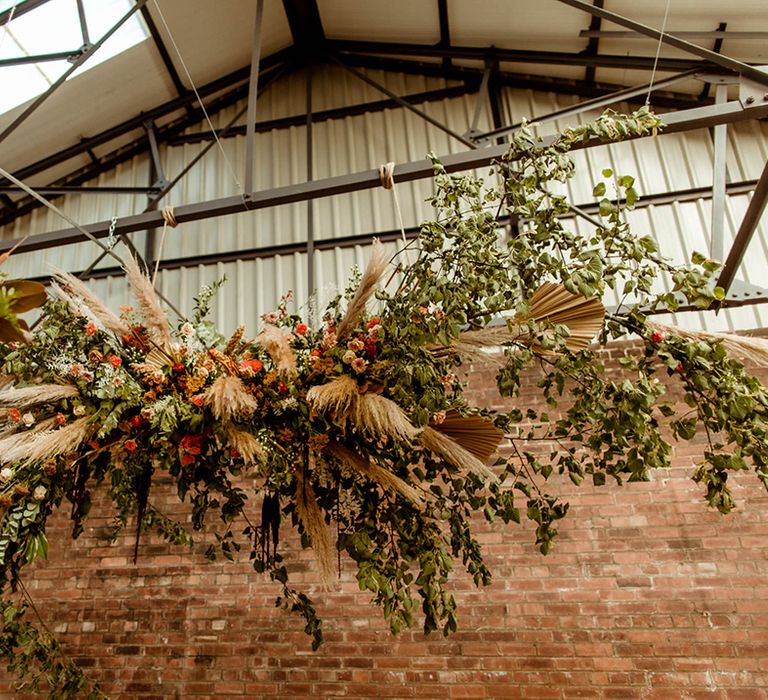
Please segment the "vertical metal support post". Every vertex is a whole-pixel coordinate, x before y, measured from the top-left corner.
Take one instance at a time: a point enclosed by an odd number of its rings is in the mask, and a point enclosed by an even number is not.
[[[307,181],[313,181],[313,151],[312,88],[313,69],[312,64],[308,63],[306,69],[306,137]],[[314,199],[310,198],[307,202],[307,243],[306,247],[307,261],[307,287],[308,299],[315,294],[314,255]]]
[[[480,119],[486,99],[488,98],[488,86],[492,67],[489,62],[485,68],[480,87],[477,94],[472,122],[466,135],[471,139],[480,134],[478,128]]]
[[[724,256],[724,233],[727,168],[726,167],[727,145],[727,124],[721,124],[714,127],[714,156],[713,169],[712,212],[710,257],[721,262]],[[727,101],[727,85],[719,83],[716,87],[715,104],[721,104]]]
[[[258,90],[259,65],[260,61],[262,29],[264,8],[264,0],[257,0],[256,15],[255,21],[248,95],[248,101],[246,121],[245,183],[244,187],[246,198],[253,190],[253,169],[255,134],[255,125]]]

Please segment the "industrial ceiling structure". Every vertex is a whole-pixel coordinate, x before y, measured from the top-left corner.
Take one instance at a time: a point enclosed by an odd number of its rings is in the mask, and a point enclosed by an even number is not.
[[[299,124],[307,128],[307,159],[311,168],[313,123],[399,107],[414,112],[462,146],[443,160],[449,172],[483,167],[505,152],[505,136],[520,126],[503,111],[498,92],[507,86],[577,96],[578,102],[556,112],[525,115],[539,123],[625,102],[641,105],[648,100],[664,113],[667,133],[707,128],[714,132],[711,254],[725,261],[718,283],[731,289],[768,199],[768,164],[754,181],[727,183],[725,157],[727,124],[768,118],[768,18],[764,0],[702,3],[698,0],[538,0],[390,0],[385,3],[342,0],[134,0],[106,34],[92,39],[84,0],[18,0],[0,12],[0,29],[25,15],[44,17],[49,3],[68,3],[82,29],[82,45],[56,53],[0,59],[0,70],[25,63],[61,64],[62,72],[44,93],[0,117],[0,230],[6,231],[0,251],[28,252],[93,239],[105,249],[104,239],[117,236],[133,251],[130,234],[163,226],[163,200],[221,139],[245,136],[241,185],[228,197],[184,203],[173,212],[179,223],[301,202],[381,186],[377,170],[366,170],[257,191],[253,184],[254,134]],[[298,70],[320,71],[329,66],[340,67],[382,94],[380,99],[313,110],[311,81],[307,81],[307,102],[294,113],[268,120],[259,120],[258,98],[272,84]],[[13,224],[43,205],[30,190],[57,203],[71,196],[146,195],[146,206],[132,215],[9,237]],[[491,109],[493,129],[477,129],[477,118],[461,133],[424,111],[429,102],[465,94]],[[131,17],[141,17],[149,38],[88,72],[68,80]],[[140,154],[150,154],[153,174],[146,187],[101,187],[89,183]],[[370,77],[368,69],[447,79],[449,87],[400,95]],[[723,245],[724,197],[735,187],[753,193],[730,250]],[[166,173],[159,151],[163,145],[196,144],[199,150],[180,172]],[[432,164],[427,160],[395,163],[397,182],[432,177]],[[767,302],[768,296],[755,287],[742,294],[734,286],[724,305]],[[217,133],[209,128],[211,117],[246,102]],[[311,262],[314,242],[310,220],[305,249]],[[668,198],[691,193],[669,191]],[[143,252],[151,265],[151,249]]]

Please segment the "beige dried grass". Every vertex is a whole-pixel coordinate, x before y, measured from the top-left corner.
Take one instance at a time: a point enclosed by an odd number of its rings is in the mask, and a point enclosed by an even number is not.
[[[720,333],[688,330],[657,322],[646,321],[646,326],[652,331],[658,331],[666,334],[694,340],[704,340],[709,342],[720,341],[725,349],[730,353],[742,359],[748,360],[759,366],[764,367],[768,366],[768,339],[759,337],[745,336],[729,333]]]
[[[307,400],[311,407],[321,413],[332,412],[340,416],[345,416],[356,401],[359,394],[359,390],[357,382],[347,375],[340,375],[328,383],[310,388],[307,393]]]
[[[160,300],[150,280],[141,270],[137,262],[131,255],[127,255],[123,264],[126,276],[138,304],[138,310],[145,324],[148,336],[153,342],[166,352],[170,352],[173,342],[169,327],[169,320],[162,308]]]
[[[346,465],[353,470],[377,484],[385,491],[394,491],[415,504],[421,506],[424,502],[423,494],[405,481],[388,470],[374,463],[360,455],[356,452],[339,443],[334,442],[328,444],[325,449],[326,453],[341,463]]]
[[[492,471],[476,457],[453,440],[445,435],[429,427],[425,427],[421,432],[419,440],[423,447],[457,468],[464,474],[471,473],[476,475],[485,481],[496,481],[496,477]]]
[[[248,432],[239,429],[231,424],[227,424],[225,428],[225,433],[230,446],[235,449],[246,464],[257,464],[262,463],[266,460],[266,455],[262,444],[255,436]]]
[[[0,407],[15,407],[21,409],[41,404],[56,402],[68,398],[79,396],[79,390],[74,385],[58,384],[42,384],[20,388],[13,388],[0,393]]]
[[[130,329],[126,323],[103,303],[92,291],[89,286],[76,277],[64,271],[56,270],[54,277],[65,289],[69,290],[69,294],[63,293],[64,298],[71,304],[73,300],[69,295],[77,297],[99,322],[107,329],[120,336],[130,333]]]
[[[285,375],[289,378],[295,377],[298,372],[296,363],[296,359],[290,345],[287,334],[280,328],[272,324],[265,324],[261,331],[256,338],[256,342],[264,348],[271,358],[276,371]]]
[[[388,264],[388,260],[381,244],[378,239],[374,239],[370,258],[357,289],[347,308],[346,313],[337,327],[337,339],[341,340],[355,328],[363,315],[367,304]]]
[[[16,439],[15,444],[8,444],[7,449],[3,444],[0,459],[5,463],[9,463],[23,461],[24,465],[43,461],[75,450],[88,438],[93,429],[88,417],[84,417],[57,429],[45,429],[15,434]],[[2,443],[10,443],[12,438],[6,438]]]
[[[307,400],[312,407],[319,412],[334,414],[338,423],[342,425],[347,421],[351,422],[357,431],[377,437],[389,437],[393,439],[413,441],[418,435],[418,429],[412,425],[404,411],[393,401],[378,394],[366,393],[360,394],[357,382],[347,375],[341,375],[327,384],[311,388],[307,394]]]
[[[205,403],[216,417],[222,420],[227,420],[239,417],[249,418],[257,408],[257,403],[253,396],[248,392],[240,379],[232,376],[222,375],[215,380],[205,395]]]
[[[296,513],[309,539],[317,560],[322,582],[325,588],[329,588],[335,572],[334,559],[335,552],[331,542],[329,531],[322,513],[318,505],[315,494],[304,464],[300,463],[295,470],[296,488]]]
[[[377,437],[385,436],[398,440],[414,441],[419,434],[419,430],[412,425],[403,409],[393,401],[378,394],[365,393],[359,396],[352,409],[350,417],[360,431]]]

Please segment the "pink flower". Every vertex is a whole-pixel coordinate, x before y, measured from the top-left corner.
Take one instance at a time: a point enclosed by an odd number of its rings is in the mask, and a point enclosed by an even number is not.
[[[26,412],[22,417],[22,421],[26,427],[31,427],[35,422],[35,416],[30,412]]]
[[[126,451],[132,454],[136,452],[138,448],[138,444],[134,439],[129,439],[124,442],[124,447]]]
[[[428,308],[425,306],[419,306],[419,312],[424,315],[428,314],[429,312]]]
[[[66,416],[62,413],[58,412],[55,417],[55,421],[57,425],[61,426],[65,424],[67,419],[66,420]]]
[[[353,352],[357,352],[364,349],[365,345],[363,341],[358,338],[354,338],[349,340],[347,344],[347,348]]]
[[[296,334],[303,336],[307,333],[308,329],[307,325],[303,323],[300,323],[296,325],[295,330]]]
[[[278,313],[274,312],[270,312],[261,316],[265,323],[271,324],[275,324],[279,321],[280,317]]]
[[[343,362],[347,364],[351,364],[357,357],[354,351],[348,349],[342,357]]]
[[[20,411],[16,408],[10,408],[8,411],[8,417],[13,421],[18,423],[21,419],[21,415]]]
[[[366,360],[362,358],[356,357],[351,363],[351,367],[355,372],[360,373],[364,372],[367,365],[368,364]]]
[[[96,325],[92,322],[89,322],[86,326],[85,332],[86,331],[86,336],[92,336],[96,333],[97,329]]]
[[[441,309],[435,309],[433,313],[434,318],[439,321],[443,320],[446,316],[445,312]]]
[[[116,368],[120,367],[122,363],[122,359],[119,356],[115,355],[111,355],[109,358],[109,362],[112,366]]]
[[[446,411],[440,411],[436,413],[432,416],[432,418],[433,422],[437,424],[441,424],[445,421],[446,415]]]
[[[202,407],[205,403],[205,396],[202,394],[197,394],[190,397],[190,402],[194,405],[198,407]]]

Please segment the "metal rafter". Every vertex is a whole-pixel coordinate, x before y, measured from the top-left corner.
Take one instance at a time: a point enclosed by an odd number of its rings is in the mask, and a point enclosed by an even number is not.
[[[474,148],[475,144],[470,140],[453,130],[401,98],[387,88],[355,68],[349,65],[339,58],[335,56],[329,56],[332,60],[343,67],[352,74],[362,81],[378,90],[392,99],[396,101],[399,105],[412,112],[421,118],[459,141],[470,148]]]
[[[602,19],[598,16],[592,16],[590,22],[589,31],[594,32],[589,38],[588,44],[584,53],[587,55],[597,55],[599,47],[599,34],[601,27]],[[595,78],[596,70],[595,66],[587,66],[585,70],[585,82],[591,84],[595,84]],[[604,5],[604,0],[593,0],[594,5],[602,8]]]
[[[17,3],[15,9],[13,8],[0,12],[0,27],[8,23],[12,17],[15,19],[47,3],[50,0],[23,0]]]
[[[591,110],[601,109],[617,102],[627,100],[647,94],[649,87],[648,83],[621,90],[602,96],[540,116],[533,116],[527,121],[540,123],[578,114]],[[653,84],[654,88],[663,88],[694,77],[698,71],[687,71],[687,72],[657,81]],[[522,121],[512,125],[497,129],[475,137],[475,140],[486,140],[501,135],[514,132],[522,126]]]
[[[13,175],[23,180],[80,155],[143,127],[144,122],[148,119],[157,122],[195,102],[197,98],[192,92],[164,103],[89,137],[80,139],[78,143],[61,150],[40,160],[16,170]],[[198,93],[204,98],[242,83],[248,79],[250,67],[241,68],[198,88]],[[293,51],[289,49],[279,51],[261,60],[261,71],[265,72],[286,61],[292,59]]]
[[[445,57],[468,60],[497,60],[501,62],[603,67],[652,70],[654,63],[654,56],[591,55],[551,51],[536,51],[470,46],[448,46],[391,42],[382,42],[328,39],[326,43],[327,49],[335,53],[347,53],[438,58]],[[717,63],[710,61],[659,57],[657,70],[678,72],[694,68],[711,67]]]
[[[556,1],[591,14],[657,40],[661,42],[702,58],[714,64],[741,74],[762,85],[768,86],[768,75],[756,68],[747,64],[692,43],[668,33],[659,31],[653,28],[618,14],[590,4],[584,0],[558,0]]]
[[[756,185],[751,199],[734,240],[730,251],[721,271],[717,284],[727,293],[741,264],[745,253],[759,222],[768,201],[768,161],[766,164]]]
[[[79,185],[92,179],[139,155],[146,153],[149,148],[147,136],[142,137],[107,156],[95,164],[77,172],[70,176],[64,184],[68,186]],[[158,140],[164,143],[168,138],[180,134],[183,130],[200,122],[203,118],[202,111],[196,110],[193,116],[188,116],[158,129]],[[246,86],[240,86],[207,106],[208,114],[212,115],[240,101],[246,95]],[[32,211],[40,206],[35,200],[28,200],[23,204],[17,204],[12,211],[5,211],[0,218],[0,227]],[[266,87],[274,79],[282,75],[287,63],[271,70],[261,81],[262,87]],[[189,165],[181,172],[186,173],[191,166]],[[173,185],[178,180],[175,178],[168,184]],[[160,194],[164,195],[167,190],[167,185]],[[192,162],[197,163],[198,156]],[[208,145],[203,151],[207,152]],[[211,141],[210,146],[216,142]],[[242,112],[237,118],[242,117]]]
[[[76,50],[47,54],[31,55],[0,59],[0,68],[20,65],[40,63],[66,60],[67,61],[77,60],[83,53],[82,49],[74,49]]]
[[[447,47],[451,45],[450,34],[450,27],[448,5],[448,0],[437,0],[440,37],[439,46]],[[444,68],[450,68],[452,64],[451,57],[443,57],[442,64]]]
[[[257,0],[251,61],[251,66],[249,79],[246,124],[245,167],[245,183],[244,187],[246,197],[253,190],[253,169],[255,134],[255,126],[258,88],[259,68],[262,40],[262,31],[264,8],[264,0]]]
[[[37,98],[0,133],[0,144],[13,132],[53,94],[65,81],[73,73],[94,53],[138,10],[145,4],[148,0],[136,0],[136,4],[127,12],[94,44],[87,47],[79,57],[75,60],[70,68],[66,71],[41,95]]]
[[[319,10],[316,0],[283,0],[283,6],[293,39],[294,46],[298,53],[306,57],[311,57],[320,52],[325,42],[325,35]]]
[[[312,113],[312,121],[316,123],[400,107],[398,100],[386,99],[361,103],[319,111]],[[478,91],[475,81],[471,83],[405,95],[399,98],[413,105],[465,96]],[[254,127],[257,134],[296,126],[303,126],[307,122],[305,113],[256,122]],[[213,131],[204,131],[178,135],[167,139],[167,143],[172,146],[214,140]],[[246,133],[246,125],[237,125],[228,130],[226,134],[218,133],[218,139],[242,136]]]
[[[247,201],[238,195],[176,207],[175,218],[181,223],[288,204],[380,187],[380,179],[378,169],[360,172],[256,192]],[[721,105],[713,105],[665,115],[666,134],[698,128],[707,128],[717,124],[768,117],[768,105],[744,108],[738,101]],[[78,229],[64,229],[31,236],[21,244],[18,240],[0,241],[0,250],[7,250],[19,243],[19,253],[79,242],[85,237]],[[447,173],[484,167],[505,153],[506,146],[498,145],[444,156],[442,161]],[[115,231],[118,235],[162,225],[162,216],[157,212],[148,212],[119,219]],[[394,170],[397,182],[406,182],[434,176],[432,160],[421,160],[400,165]],[[109,220],[85,225],[86,230],[97,238],[106,237],[110,226]],[[594,139],[579,144],[580,149],[602,144],[599,140]],[[762,187],[768,192],[768,165],[761,178]],[[544,138],[543,145],[551,142],[549,138]],[[760,182],[757,189],[762,192]]]
[[[141,7],[142,16],[155,46],[178,95],[183,96],[189,91],[183,83],[164,42],[161,34],[151,14],[148,6],[145,5]]]

